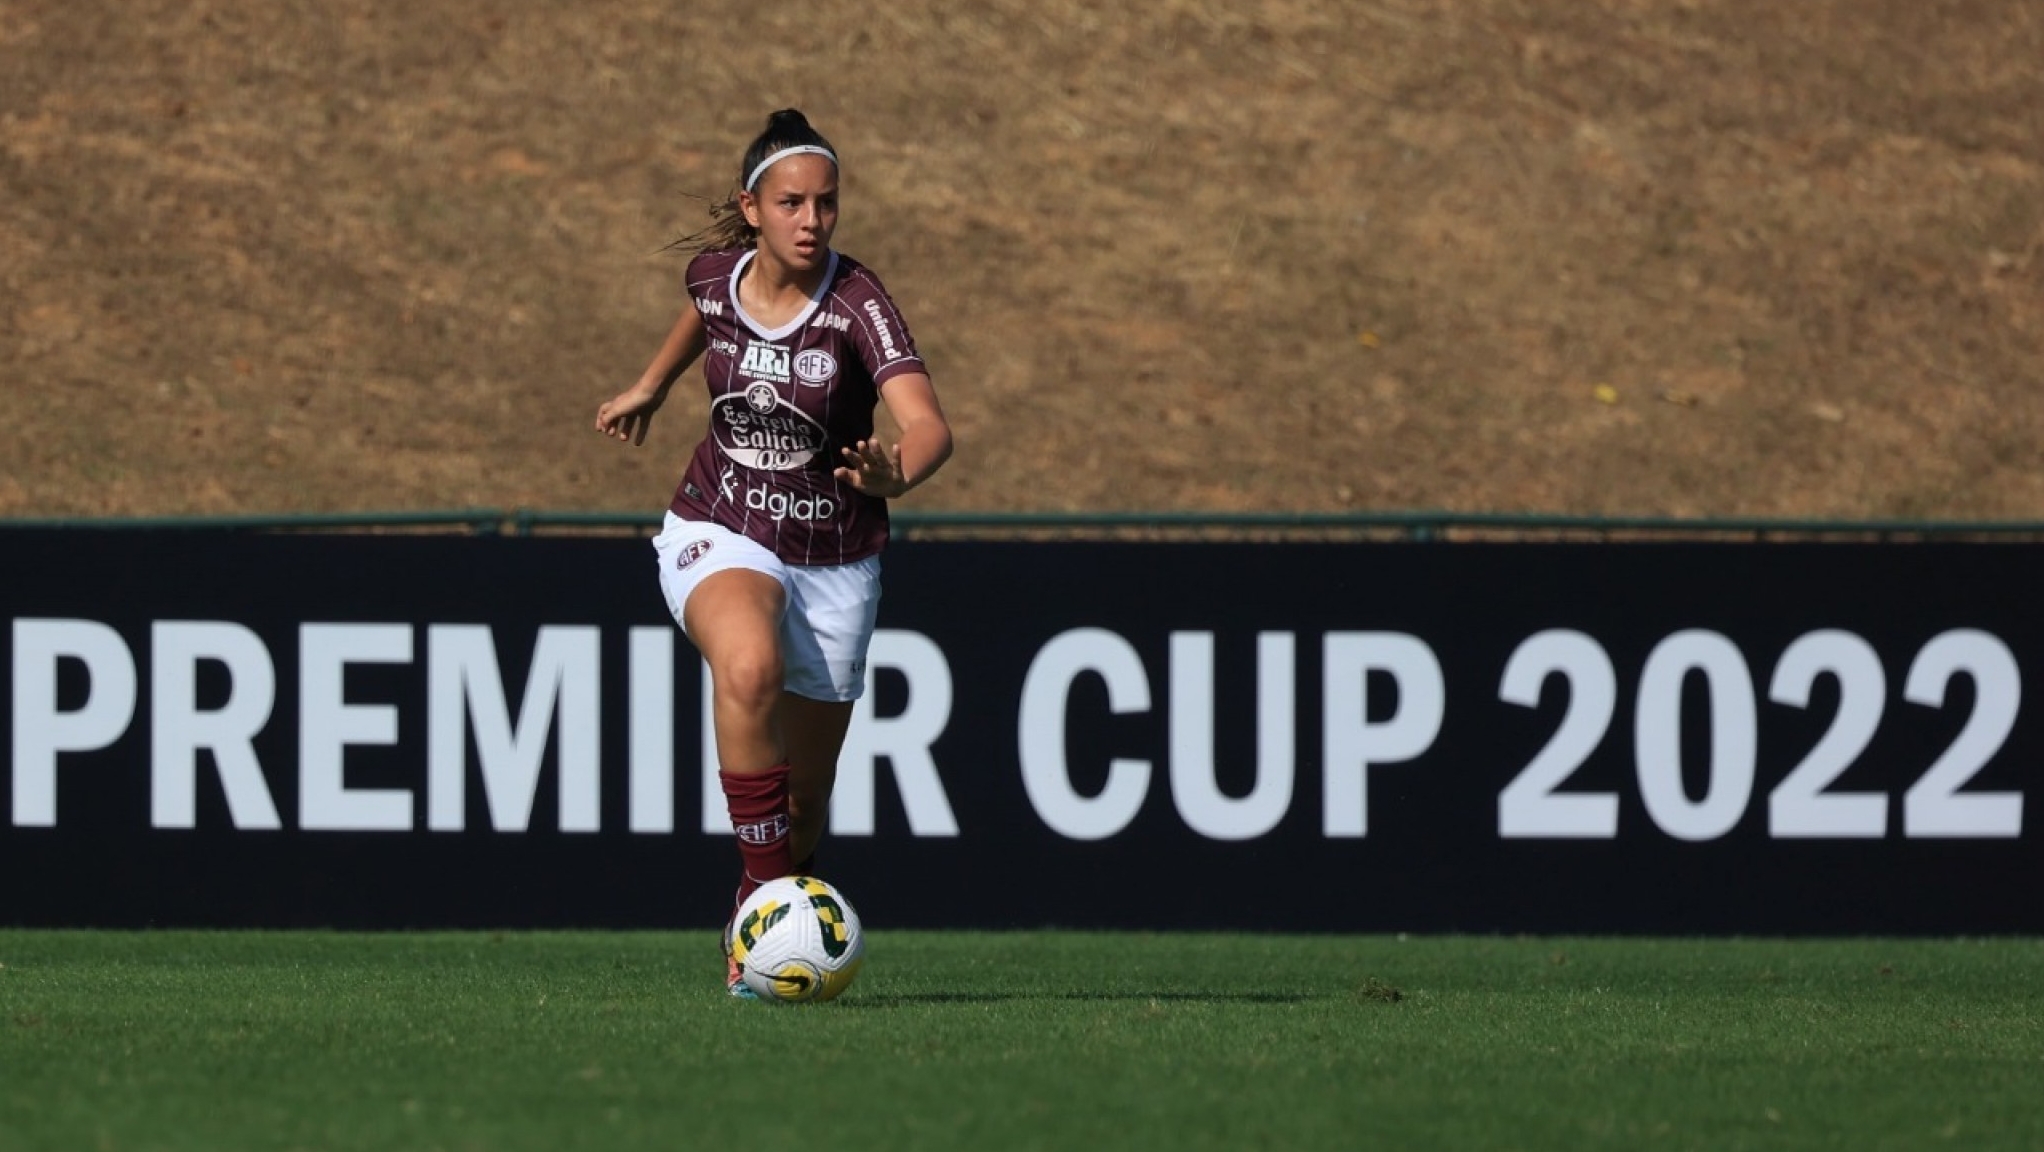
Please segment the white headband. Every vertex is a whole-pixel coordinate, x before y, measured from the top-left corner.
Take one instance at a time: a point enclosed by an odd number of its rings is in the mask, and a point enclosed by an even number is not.
[[[768,155],[752,170],[743,187],[745,191],[751,192],[764,172],[779,160],[798,154],[813,154],[827,157],[835,167],[838,163],[838,157],[825,147],[813,145],[800,145],[782,149]]]

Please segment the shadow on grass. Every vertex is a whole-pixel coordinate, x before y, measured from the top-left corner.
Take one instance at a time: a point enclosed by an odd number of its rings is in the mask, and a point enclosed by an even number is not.
[[[1131,991],[1125,992],[1046,991],[1042,992],[942,992],[864,995],[842,1001],[846,1008],[889,1008],[915,1005],[1032,1002],[1050,1001],[1224,1004],[1281,1004],[1300,1003],[1323,998],[1305,993],[1237,992]]]

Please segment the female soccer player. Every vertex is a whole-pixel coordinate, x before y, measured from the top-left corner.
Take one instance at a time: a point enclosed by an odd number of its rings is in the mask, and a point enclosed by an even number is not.
[[[873,272],[829,247],[839,212],[838,154],[798,110],[776,111],[745,153],[738,189],[708,232],[681,242],[697,251],[685,274],[689,301],[638,382],[598,408],[597,430],[638,446],[676,379],[701,358],[710,401],[708,433],[695,449],[654,543],[667,607],[710,667],[715,746],[743,867],[737,902],[765,881],[807,869],[826,822],[837,761],[863,680],[879,600],[880,554],[888,539],[888,502],[927,480],[952,453],[952,434],[903,318]],[[901,432],[893,446],[874,438],[874,410],[882,400]],[[726,980],[733,995],[746,994],[728,955]]]

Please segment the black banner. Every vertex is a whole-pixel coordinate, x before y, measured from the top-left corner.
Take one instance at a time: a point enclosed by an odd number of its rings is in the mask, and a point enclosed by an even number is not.
[[[822,867],[876,926],[1279,930],[1829,934],[2044,932],[2044,858],[2033,804],[2044,744],[2032,702],[2044,549],[2030,545],[908,543],[890,550],[869,691],[847,746]],[[737,861],[714,790],[706,803],[703,681],[695,654],[666,616],[644,540],[252,535],[198,531],[0,531],[6,772],[0,795],[0,923],[29,926],[714,927],[727,903]]]

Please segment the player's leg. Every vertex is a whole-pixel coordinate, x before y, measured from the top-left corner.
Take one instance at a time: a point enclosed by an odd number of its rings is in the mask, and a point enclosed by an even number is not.
[[[790,602],[787,567],[768,548],[717,525],[685,520],[670,513],[652,543],[659,563],[660,585],[671,614],[702,655],[710,676],[711,720],[722,785],[742,864],[733,910],[761,884],[791,872],[787,752],[778,729],[778,706],[785,680],[782,624]],[[727,982],[734,996],[746,993],[729,950],[730,914],[725,915]]]
[[[773,575],[742,568],[733,568],[705,576],[684,602],[684,627],[706,661],[711,679],[712,720],[722,782],[745,870],[737,898],[742,901],[757,885],[790,872],[788,759],[777,721],[783,678],[779,623],[787,601],[782,584]]]
[[[777,578],[754,570],[734,568],[704,577],[685,599],[684,626],[709,667],[713,732],[720,768],[719,776],[743,866],[733,901],[733,911],[761,884],[792,872],[788,778],[790,771],[777,720],[782,678],[779,625],[786,594]],[[726,986],[734,997],[748,994],[730,949],[728,922],[724,941]]]
[[[782,627],[782,649],[786,665],[785,689],[779,707],[780,726],[791,768],[792,857],[798,871],[814,871],[814,853],[824,833],[840,755],[858,698],[864,692],[867,656],[876,623],[879,598],[879,559],[875,557],[846,565],[789,568],[790,607]]]
[[[741,902],[758,884],[790,872],[786,751],[778,733],[776,712],[785,674],[779,627],[788,602],[785,565],[759,544],[713,524],[687,521],[670,514],[653,544],[659,564],[660,584],[669,609],[709,665],[713,735],[722,771],[720,775],[741,855],[742,869],[736,900]],[[731,962],[726,941],[727,979],[734,996],[744,989]]]
[[[789,763],[790,853],[796,873],[813,873],[815,853],[828,823],[829,804],[837,772],[838,760],[855,707],[854,702],[816,700],[790,692],[782,695],[779,706],[780,724]]]
[[[784,760],[784,747],[775,726],[775,712],[781,696],[783,672],[778,627],[786,598],[779,582],[767,574],[743,569],[732,569],[708,576],[689,597],[684,616],[688,634],[710,668],[714,737],[720,766],[729,773],[756,774]]]

